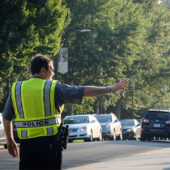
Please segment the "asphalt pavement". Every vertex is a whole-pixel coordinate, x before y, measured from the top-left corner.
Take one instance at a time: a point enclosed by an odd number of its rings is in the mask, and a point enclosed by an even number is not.
[[[113,158],[95,163],[91,163],[86,165],[79,166],[71,168],[67,168],[66,170],[170,170],[170,148],[165,147],[163,148],[158,148],[153,150],[149,150],[149,151],[128,156],[125,157]],[[8,164],[9,167],[13,167],[12,169],[18,169],[18,164],[16,164],[16,161],[18,161],[18,159],[15,159],[10,156],[9,155],[8,160],[3,160],[2,165],[0,165],[0,166],[3,170],[10,169],[6,165]],[[2,147],[1,145],[0,148]]]
[[[122,158],[111,159],[104,161],[96,163],[93,163],[85,165],[72,168],[68,168],[67,170],[170,170],[170,148],[159,148],[159,149],[137,154],[130,156]]]

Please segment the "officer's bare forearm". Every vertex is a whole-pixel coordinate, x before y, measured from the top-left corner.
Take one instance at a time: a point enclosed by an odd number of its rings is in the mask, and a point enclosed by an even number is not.
[[[7,146],[9,154],[14,157],[18,157],[18,151],[17,146],[14,140],[13,134],[13,130],[12,121],[9,121],[3,118],[4,127],[6,135],[7,141]]]
[[[9,121],[3,118],[4,127],[6,135],[7,141],[11,140],[12,138],[13,140],[13,130],[12,121]]]
[[[107,93],[112,93],[118,90],[120,90],[124,88],[126,83],[130,80],[129,79],[125,79],[117,83],[112,86],[101,87],[93,86],[85,86],[84,93],[84,97],[88,97],[99,96],[103,95]]]
[[[85,86],[84,93],[84,97],[90,97],[103,95],[107,93],[108,93],[108,89],[105,87],[90,86]]]

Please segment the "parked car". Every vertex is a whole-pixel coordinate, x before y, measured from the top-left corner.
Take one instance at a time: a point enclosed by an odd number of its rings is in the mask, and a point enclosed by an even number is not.
[[[100,125],[98,121],[95,117],[96,116],[88,114],[86,115],[82,115],[66,116],[62,121],[64,125],[68,125],[69,127],[69,137],[68,141],[71,142],[75,139],[84,139],[84,141],[94,141],[92,140],[96,139],[100,141],[102,140],[102,130]]]
[[[7,148],[7,144],[6,137],[3,124],[2,115],[0,112],[0,144],[4,146],[6,148]]]
[[[116,140],[116,138],[120,138],[118,139],[122,140],[122,127],[120,122],[114,113],[109,113],[111,114],[100,114],[96,115],[96,117],[101,125],[102,129],[102,131],[103,139],[107,139]]]
[[[122,126],[123,138],[124,139],[134,139],[138,140],[140,138],[140,134],[141,128],[140,123],[135,119],[125,119],[120,121]]]
[[[153,139],[153,137],[164,139],[165,138],[170,138],[170,110],[156,109],[149,109],[146,114],[142,120],[141,135],[141,141],[149,140],[147,141],[149,141]]]

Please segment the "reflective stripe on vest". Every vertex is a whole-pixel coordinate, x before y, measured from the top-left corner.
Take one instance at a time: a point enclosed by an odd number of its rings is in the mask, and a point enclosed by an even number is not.
[[[37,127],[48,126],[49,125],[58,124],[59,123],[57,118],[53,118],[49,119],[38,120],[30,121],[17,121],[15,122],[15,126],[18,128],[24,128]]]
[[[21,97],[21,89],[22,81],[20,81],[16,83],[15,91],[16,103],[19,114],[20,119],[21,118],[24,118],[24,116],[22,104]]]
[[[51,110],[50,95],[50,90],[52,82],[53,81],[46,80],[44,90],[44,103],[45,107],[44,105],[45,109],[45,116],[50,116],[51,114]]]
[[[54,131],[52,127],[48,127],[50,128],[47,128],[47,135],[53,135],[54,133]]]
[[[28,138],[27,131],[28,130],[21,130],[21,137],[24,138]]]

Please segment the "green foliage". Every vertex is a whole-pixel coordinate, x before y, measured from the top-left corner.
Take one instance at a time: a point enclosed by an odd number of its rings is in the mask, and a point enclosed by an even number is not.
[[[94,108],[92,107],[94,104],[96,98],[94,97],[92,98],[84,98],[81,105],[75,105],[74,108],[74,114],[87,114],[94,113]]]
[[[66,6],[62,4],[62,0],[47,0],[37,1],[29,0],[31,1],[21,0],[15,0],[11,1],[7,0],[0,1],[0,56],[0,76],[1,88],[4,88],[3,93],[6,92],[8,93],[10,86],[13,81],[20,80],[30,77],[29,70],[29,65],[31,56],[37,53],[41,53],[53,57],[59,52],[62,34],[64,29],[68,24],[70,20],[69,11]]]
[[[125,90],[115,94],[111,94],[101,97],[87,99],[85,98],[81,106],[74,106],[72,112],[75,114],[81,114],[94,112],[99,113],[105,112],[109,108],[118,114],[118,117],[141,117],[148,108],[153,107],[170,107],[170,92],[169,88],[170,82],[169,78],[170,76],[170,41],[170,12],[167,5],[168,0],[160,4],[156,0],[83,0],[65,1],[66,6],[59,0],[45,0],[37,1],[15,0],[13,1],[5,0],[0,3],[0,63],[0,81],[1,89],[0,104],[3,105],[5,97],[8,93],[12,82],[17,80],[29,77],[29,65],[30,57],[36,53],[42,53],[50,56],[54,58],[59,51],[62,37],[62,46],[69,47],[69,72],[64,75],[58,74],[58,78],[62,82],[73,85],[98,85],[102,86],[111,85],[122,79],[127,77],[131,80]],[[82,29],[90,29],[90,32],[81,32]],[[70,21],[69,27],[63,32]]]
[[[74,1],[67,1],[67,5],[70,9],[72,15],[72,21],[65,34],[65,41],[63,45],[69,46],[69,71],[67,79],[63,79],[69,84],[94,85],[111,85],[123,78],[127,77],[131,79],[128,87],[123,92],[116,95],[109,95],[101,98],[97,98],[93,107],[99,107],[100,113],[105,112],[108,106],[111,105],[115,106],[117,113],[122,109],[124,114],[128,112],[133,115],[141,116],[147,108],[159,106],[163,107],[163,104],[157,104],[167,102],[168,98],[161,91],[161,86],[169,86],[169,81],[164,77],[169,76],[168,60],[169,55],[164,56],[169,51],[169,36],[170,28],[169,23],[170,14],[166,7],[161,4],[159,5],[157,0],[150,0],[144,1],[136,0],[132,1],[122,0],[76,0]],[[82,29],[90,29],[91,32],[82,33],[78,31]],[[155,101],[159,101],[155,105]]]

